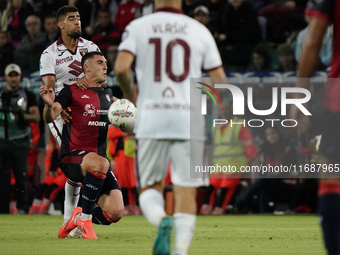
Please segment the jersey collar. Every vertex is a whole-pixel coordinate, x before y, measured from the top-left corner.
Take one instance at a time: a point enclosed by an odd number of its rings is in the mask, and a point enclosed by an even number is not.
[[[184,12],[182,10],[171,7],[161,7],[163,8],[158,8],[154,11],[157,12],[169,12],[173,13],[184,14]]]
[[[60,36],[57,41],[57,46],[58,50],[62,51],[67,50],[68,50],[63,43],[62,37]],[[84,47],[85,45],[85,44],[82,38],[80,36],[78,39],[77,48],[80,47]],[[70,51],[73,55],[75,53],[73,53]],[[76,50],[77,52],[77,49]]]

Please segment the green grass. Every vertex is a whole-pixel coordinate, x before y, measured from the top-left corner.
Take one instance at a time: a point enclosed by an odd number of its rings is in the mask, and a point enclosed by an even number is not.
[[[193,255],[236,254],[262,255],[267,254],[325,254],[319,224],[316,216],[298,216],[294,215],[284,216],[262,215],[243,215],[229,216],[198,216],[196,231],[189,254]],[[98,254],[133,255],[151,254],[153,241],[157,230],[141,216],[125,216],[119,223],[108,226],[93,226],[99,240],[69,239],[57,239],[57,233],[63,220],[61,216],[38,216],[0,215],[0,254],[6,254],[44,255],[48,254],[69,255],[87,254],[94,255]]]

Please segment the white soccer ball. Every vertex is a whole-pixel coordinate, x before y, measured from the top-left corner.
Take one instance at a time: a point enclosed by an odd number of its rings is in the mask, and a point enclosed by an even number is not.
[[[133,103],[126,99],[120,99],[111,104],[108,113],[108,118],[111,124],[125,132],[129,133],[133,133],[132,132],[134,128],[134,123],[136,116],[137,109],[135,107]]]

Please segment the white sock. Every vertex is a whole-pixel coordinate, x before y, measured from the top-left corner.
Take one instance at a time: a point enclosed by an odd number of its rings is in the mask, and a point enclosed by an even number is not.
[[[82,213],[80,217],[81,220],[83,221],[92,220],[92,214],[88,214]]]
[[[79,195],[81,186],[81,183],[77,183],[72,181],[69,179],[68,179],[65,185],[65,191],[64,210],[64,223],[70,218],[73,211],[76,207],[78,203],[79,199]]]
[[[196,215],[185,213],[175,213],[173,216],[176,231],[175,244],[175,248],[173,252],[173,254],[184,255],[186,255],[188,251],[190,244],[194,234],[195,229]]]
[[[155,189],[148,189],[141,193],[139,197],[139,201],[140,207],[144,215],[148,221],[156,227],[158,228],[163,218],[167,216],[164,209],[165,203],[164,199],[161,193]]]

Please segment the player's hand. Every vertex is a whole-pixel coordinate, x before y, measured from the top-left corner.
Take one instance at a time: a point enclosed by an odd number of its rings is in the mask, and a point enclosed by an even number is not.
[[[40,88],[40,94],[42,98],[46,105],[52,106],[55,98],[55,94],[53,89],[52,88],[48,88],[46,85],[42,85]]]
[[[72,112],[70,107],[67,107],[66,111],[65,109],[62,110],[61,115],[61,117],[64,125],[67,121],[68,124],[71,120],[73,118],[70,116],[71,112]]]
[[[287,7],[287,8],[294,9],[296,7],[296,3],[293,1],[289,1],[283,4],[283,5]]]
[[[84,90],[86,90],[89,85],[87,78],[84,78],[86,77],[80,79],[76,82],[76,86]]]

